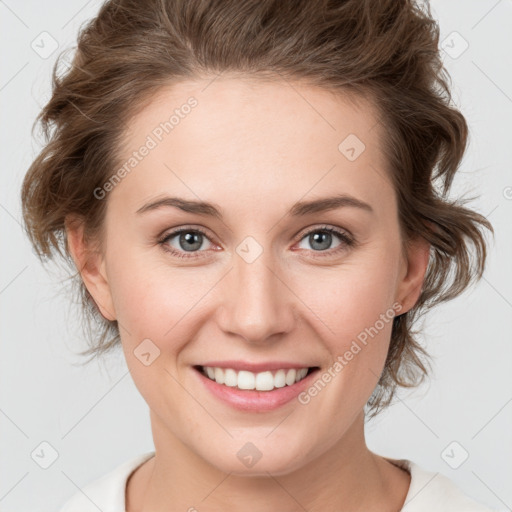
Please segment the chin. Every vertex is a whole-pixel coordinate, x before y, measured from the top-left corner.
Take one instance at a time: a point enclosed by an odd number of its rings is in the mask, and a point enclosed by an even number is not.
[[[274,476],[284,475],[293,472],[307,463],[304,442],[301,447],[286,446],[281,443],[262,442],[255,441],[235,442],[236,447],[228,446],[213,453],[205,454],[204,459],[221,471],[239,476],[261,476],[268,477],[269,473]]]

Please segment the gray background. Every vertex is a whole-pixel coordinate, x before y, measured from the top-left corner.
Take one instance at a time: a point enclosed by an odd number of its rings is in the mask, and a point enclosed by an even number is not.
[[[133,456],[153,449],[147,406],[133,384],[120,351],[104,360],[84,368],[73,365],[80,360],[73,353],[85,347],[75,309],[59,284],[66,274],[54,265],[42,268],[21,229],[19,189],[23,175],[40,148],[29,132],[36,114],[49,97],[51,67],[59,51],[74,44],[79,24],[97,13],[101,1],[75,2],[56,0],[14,2],[0,1],[0,36],[3,50],[0,79],[1,125],[0,221],[2,228],[2,264],[0,280],[0,317],[2,339],[0,363],[0,511],[55,510],[78,489]],[[481,195],[472,205],[496,227],[496,242],[490,246],[489,264],[482,281],[465,294],[431,314],[424,322],[424,343],[434,358],[434,373],[429,383],[414,392],[402,393],[394,406],[367,427],[368,447],[385,456],[409,458],[425,468],[448,476],[475,498],[502,511],[512,509],[512,236],[510,222],[512,215],[512,149],[510,123],[512,111],[512,77],[510,53],[512,49],[512,4],[510,0],[435,1],[431,3],[435,17],[439,20],[445,48],[444,59],[452,77],[454,97],[470,124],[470,145],[454,187],[454,194]],[[52,451],[40,443],[48,442],[59,455],[51,466],[44,470],[30,454],[44,450],[46,459]],[[39,54],[31,47],[46,37],[45,50],[51,49],[49,36],[39,35],[46,30],[59,46],[50,56]],[[466,454],[470,456],[454,470]]]

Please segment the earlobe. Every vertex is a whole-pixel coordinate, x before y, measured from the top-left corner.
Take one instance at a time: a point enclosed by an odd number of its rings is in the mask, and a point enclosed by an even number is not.
[[[101,253],[90,246],[84,238],[83,222],[76,219],[67,218],[65,223],[66,229],[67,247],[76,267],[80,274],[83,282],[95,303],[102,316],[108,320],[112,321],[116,319],[110,287],[105,269],[105,261]]]
[[[407,252],[407,261],[404,262],[404,271],[397,292],[397,299],[403,306],[401,313],[405,313],[414,307],[422,291],[425,276],[428,268],[430,252],[430,244],[423,238],[418,238],[410,241]]]

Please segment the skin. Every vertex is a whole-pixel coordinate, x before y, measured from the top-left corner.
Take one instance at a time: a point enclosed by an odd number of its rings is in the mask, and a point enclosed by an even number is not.
[[[319,394],[305,405],[294,400],[269,413],[241,412],[218,400],[203,388],[192,365],[209,360],[229,359],[255,361],[287,360],[327,370],[359,335],[397,302],[403,314],[417,302],[428,263],[429,246],[418,239],[403,254],[395,196],[381,147],[383,129],[371,104],[305,84],[226,77],[183,82],[159,91],[148,105],[130,121],[123,148],[126,159],[170,113],[193,95],[199,103],[109,194],[105,225],[106,245],[96,254],[83,240],[81,227],[68,225],[68,244],[83,280],[105,318],[119,320],[123,351],[134,382],[149,406],[156,455],[133,473],[127,485],[127,511],[189,510],[192,506],[201,511],[324,510],[380,512],[400,510],[409,487],[410,475],[366,448],[363,407],[374,389],[383,368],[390,341],[392,322],[388,322]],[[351,206],[295,218],[286,213],[297,201],[315,199],[345,193],[371,204],[373,214]],[[223,220],[165,207],[139,216],[137,209],[163,194],[215,203],[223,211]],[[189,253],[176,236],[166,244],[190,259],[174,256],[156,241],[161,234],[183,226],[204,228],[207,234],[200,249]],[[358,244],[348,247],[335,234],[324,252],[306,234],[325,225],[351,234]],[[367,146],[355,161],[349,161],[337,147],[352,132]],[[160,349],[160,355],[147,367],[133,353],[141,341],[148,338]],[[235,252],[247,235],[253,237],[264,251],[250,264]],[[248,441],[257,446],[263,457],[251,468],[243,466],[236,454]]]

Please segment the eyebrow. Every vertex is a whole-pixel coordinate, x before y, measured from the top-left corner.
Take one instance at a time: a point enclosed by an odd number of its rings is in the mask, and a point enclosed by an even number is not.
[[[373,208],[367,203],[348,194],[340,194],[340,195],[313,200],[297,202],[289,210],[288,215],[296,217],[306,216],[310,214],[329,211],[343,207],[350,207],[357,208],[370,213],[374,213]],[[220,220],[223,216],[219,207],[211,203],[202,201],[188,200],[176,197],[162,197],[144,205],[135,212],[141,214],[166,207],[172,207],[177,208],[185,212],[214,217]]]

